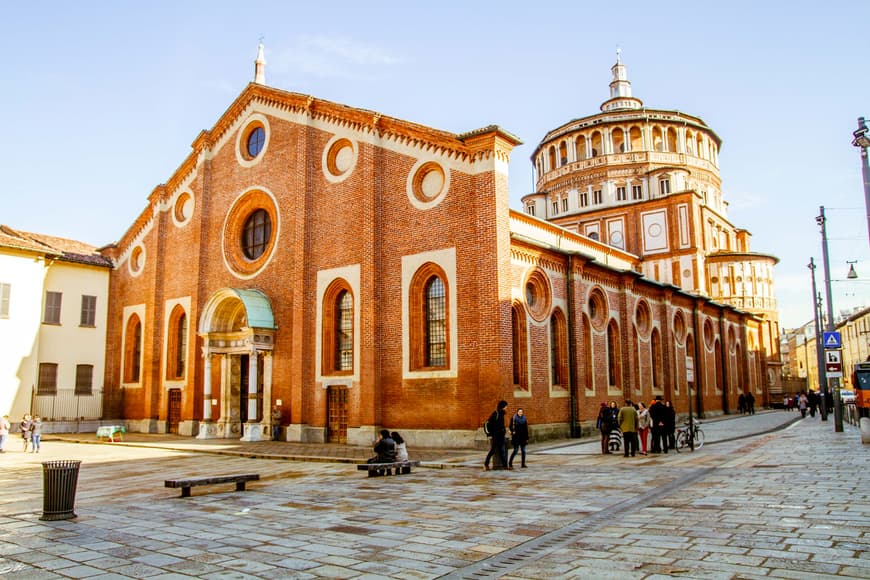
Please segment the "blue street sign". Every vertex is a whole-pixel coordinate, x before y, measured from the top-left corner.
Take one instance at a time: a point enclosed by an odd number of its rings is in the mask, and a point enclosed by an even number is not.
[[[823,334],[823,344],[825,349],[838,349],[842,348],[841,337],[840,333],[835,331],[824,331]]]

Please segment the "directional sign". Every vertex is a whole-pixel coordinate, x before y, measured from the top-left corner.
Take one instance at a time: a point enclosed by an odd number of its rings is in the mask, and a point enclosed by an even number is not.
[[[826,375],[830,378],[838,378],[842,376],[841,352],[838,350],[825,350],[825,361]]]
[[[824,331],[823,334],[823,344],[825,349],[838,349],[842,348],[841,336],[839,332],[833,331]]]

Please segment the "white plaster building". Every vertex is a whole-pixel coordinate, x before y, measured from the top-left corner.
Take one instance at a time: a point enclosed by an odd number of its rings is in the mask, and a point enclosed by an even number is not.
[[[0,226],[0,362],[0,415],[8,414],[15,423],[26,413],[37,414],[45,419],[47,432],[79,430],[82,422],[101,419],[110,262],[98,254],[96,248],[79,242],[50,236],[17,231],[7,226]]]

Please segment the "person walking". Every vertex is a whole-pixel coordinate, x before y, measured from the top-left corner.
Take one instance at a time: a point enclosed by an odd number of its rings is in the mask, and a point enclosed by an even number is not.
[[[798,407],[800,411],[802,418],[806,417],[808,405],[808,401],[806,395],[802,392],[799,397],[798,402]]]
[[[25,414],[22,419],[19,425],[19,429],[23,440],[23,449],[25,453],[26,453],[30,444],[31,434],[30,430],[31,418],[30,414]]]
[[[651,420],[652,440],[650,452],[654,454],[659,453],[667,453],[668,448],[665,422],[667,413],[661,396],[657,395],[649,410]]]
[[[624,457],[633,457],[636,455],[638,446],[637,436],[638,414],[630,399],[626,399],[625,404],[618,412],[617,419],[619,427],[622,432],[623,442]]]
[[[740,393],[738,397],[737,402],[738,412],[743,415],[746,410],[746,399],[744,394]]]
[[[638,436],[640,443],[641,455],[647,455],[648,451],[648,438],[650,430],[651,420],[648,409],[643,402],[638,402]]]
[[[609,439],[611,428],[611,412],[606,402],[601,402],[596,425],[600,432],[601,436],[601,448],[602,454],[610,454],[609,447]]]
[[[30,424],[30,436],[32,447],[32,453],[39,453],[41,441],[42,425],[41,417],[37,415],[33,417],[33,418]]]
[[[675,434],[676,428],[676,412],[672,405],[670,400],[665,401],[665,429],[666,433],[662,443],[664,447],[666,444],[665,451],[666,453],[668,449],[676,449],[676,438]]]
[[[0,421],[0,453],[5,453],[5,444],[8,438],[9,431],[11,426],[8,415],[4,415]]]
[[[746,413],[753,415],[755,414],[754,404],[755,402],[755,398],[751,391],[747,391],[745,398]]]
[[[282,415],[281,409],[276,405],[274,405],[271,412],[272,434],[272,440],[277,441],[279,440]]]
[[[501,463],[500,469],[513,469],[509,465],[507,460],[505,416],[508,405],[506,401],[502,400],[498,403],[496,411],[495,409],[488,419],[490,441],[490,449],[484,461],[484,470],[490,470],[490,461],[497,452]]]
[[[528,422],[523,409],[519,408],[511,419],[509,427],[511,435],[511,441],[513,449],[508,462],[508,467],[512,469],[514,460],[519,450],[521,453],[521,467],[526,469],[526,446],[529,439]]]

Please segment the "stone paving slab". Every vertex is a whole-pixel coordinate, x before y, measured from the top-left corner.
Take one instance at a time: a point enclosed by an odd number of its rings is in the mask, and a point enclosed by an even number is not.
[[[870,577],[870,491],[866,485],[870,453],[854,426],[835,434],[832,422],[805,419],[779,431],[716,442],[695,452],[631,458],[590,453],[546,453],[542,446],[529,456],[529,470],[483,472],[479,467],[480,458],[463,451],[454,469],[419,469],[410,475],[368,479],[351,464],[266,459],[144,446],[77,444],[58,440],[46,442],[40,456],[12,452],[0,456],[0,577],[31,578],[615,578],[780,578]],[[42,478],[40,459],[81,458],[75,520],[40,522]],[[259,472],[262,478],[240,493],[221,486],[195,488],[192,497],[183,499],[162,484],[166,478],[240,472]],[[759,431],[767,431],[778,412],[739,419],[723,432],[747,431],[754,420]],[[451,453],[442,453],[441,461],[457,460]]]

